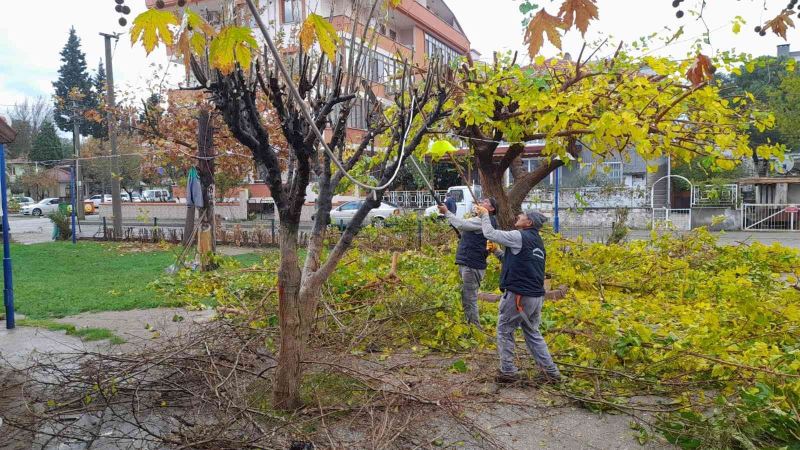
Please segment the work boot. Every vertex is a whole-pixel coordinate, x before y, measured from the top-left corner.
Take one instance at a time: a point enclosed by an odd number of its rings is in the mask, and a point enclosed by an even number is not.
[[[499,384],[504,384],[508,385],[520,383],[524,381],[522,377],[520,377],[518,373],[508,374],[510,373],[505,373],[498,371],[495,377],[495,382]]]
[[[563,377],[559,374],[555,375],[549,374],[545,372],[538,372],[532,379],[531,381],[536,384],[541,385],[555,385],[559,384],[563,381]]]
[[[479,321],[468,321],[467,324],[475,327],[480,331],[484,331],[483,327],[482,326]]]

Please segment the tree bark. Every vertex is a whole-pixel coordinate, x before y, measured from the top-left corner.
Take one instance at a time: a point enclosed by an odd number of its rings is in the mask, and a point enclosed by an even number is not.
[[[192,245],[191,239],[195,226],[195,213],[196,209],[194,205],[189,205],[191,206],[187,206],[183,238],[182,244],[184,247]]]
[[[515,221],[515,216],[522,211],[522,204],[529,192],[552,172],[563,165],[562,160],[551,160],[529,173],[518,171],[512,186],[507,191],[503,185],[503,178],[506,169],[513,166],[515,160],[519,158],[522,152],[517,148],[517,156],[512,160],[504,157],[500,163],[495,163],[492,158],[494,150],[491,146],[483,147],[479,144],[475,144],[474,150],[476,163],[481,178],[482,192],[485,197],[494,197],[498,203],[497,220],[501,229],[512,229]],[[579,156],[579,150],[574,139],[568,145],[568,152],[574,157]]]
[[[299,393],[302,380],[302,363],[320,295],[320,289],[303,278],[298,262],[297,245],[298,225],[281,221],[280,240],[281,257],[278,280],[280,335],[280,344],[273,390],[273,406],[280,410],[295,410],[302,406]]]
[[[215,253],[216,230],[213,203],[214,202],[212,190],[214,179],[215,166],[214,161],[211,157],[213,156],[213,127],[211,121],[211,116],[209,111],[201,109],[198,115],[198,174],[202,189],[203,207],[199,209],[199,218],[202,225],[209,225],[211,228],[211,252]],[[210,268],[207,264],[203,264],[203,269],[206,270]],[[205,261],[207,257],[202,257],[201,260]]]

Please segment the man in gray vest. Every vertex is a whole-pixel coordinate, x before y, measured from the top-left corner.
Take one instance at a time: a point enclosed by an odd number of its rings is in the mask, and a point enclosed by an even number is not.
[[[500,300],[497,330],[497,347],[501,364],[496,380],[501,383],[511,383],[520,381],[517,368],[514,363],[515,334],[516,328],[522,328],[527,347],[541,371],[535,380],[541,382],[559,382],[561,378],[560,371],[553,361],[546,344],[539,330],[542,306],[545,294],[544,284],[546,252],[539,230],[547,218],[538,212],[530,212],[518,214],[513,232],[497,230],[486,208],[476,207],[476,212],[481,217],[482,231],[486,239],[505,246],[500,282],[500,287],[504,294]]]
[[[466,219],[460,219],[444,205],[439,205],[439,212],[445,215],[452,226],[460,231],[461,235],[455,259],[462,282],[461,297],[462,306],[467,323],[480,327],[479,315],[477,302],[480,285],[485,273],[488,255],[487,242],[481,231],[481,219],[477,217]],[[481,206],[488,211],[489,221],[496,227],[496,200],[492,198],[486,198],[481,201]]]

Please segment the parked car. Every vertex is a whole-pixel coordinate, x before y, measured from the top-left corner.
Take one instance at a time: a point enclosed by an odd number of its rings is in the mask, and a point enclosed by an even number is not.
[[[34,198],[23,196],[14,196],[13,199],[16,200],[20,207],[20,208],[31,205],[35,203],[37,203],[32,199]]]
[[[361,200],[359,201],[353,201],[345,203],[331,210],[330,215],[331,223],[340,227],[348,225],[350,221],[365,201]],[[401,212],[400,208],[395,205],[386,202],[382,202],[379,207],[372,210],[368,213],[366,222],[375,225],[382,225],[385,220],[391,216]]]
[[[22,214],[24,215],[41,216],[45,214],[49,214],[58,211],[58,206],[60,202],[60,198],[45,198],[39,202],[32,205],[25,206],[21,210]]]
[[[101,203],[111,203],[112,201],[112,196],[109,194],[98,194],[91,196],[90,199],[96,208],[99,208]]]
[[[149,202],[171,202],[171,196],[168,190],[164,189],[149,189],[143,191],[142,196],[142,201]]]

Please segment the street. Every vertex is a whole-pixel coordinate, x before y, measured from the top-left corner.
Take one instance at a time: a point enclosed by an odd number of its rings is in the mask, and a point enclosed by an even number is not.
[[[17,215],[9,215],[8,221],[11,234],[11,239],[15,242],[25,244],[31,244],[45,242],[52,240],[53,225],[48,217],[36,217]]]
[[[12,241],[24,244],[30,244],[50,241],[52,237],[52,224],[48,218],[13,215],[9,217]],[[769,232],[732,231],[721,233],[714,233],[722,244],[734,245],[742,243],[751,243],[757,241],[767,245],[777,242],[785,246],[800,249],[800,233],[794,232]],[[580,236],[589,241],[603,241],[608,233],[608,229],[586,228],[564,229],[564,236],[571,238]],[[90,238],[101,235],[102,222],[98,216],[87,216],[87,220],[80,223],[79,237],[84,238]],[[650,230],[630,230],[629,239],[640,240],[650,238]],[[183,227],[182,221],[159,221],[159,226],[174,228]],[[139,222],[124,222],[124,227],[152,228],[151,224],[146,225]],[[301,231],[311,231],[311,222],[301,224]],[[242,223],[242,227],[246,229],[253,227],[253,223]],[[269,226],[268,223],[260,223],[259,226]]]

